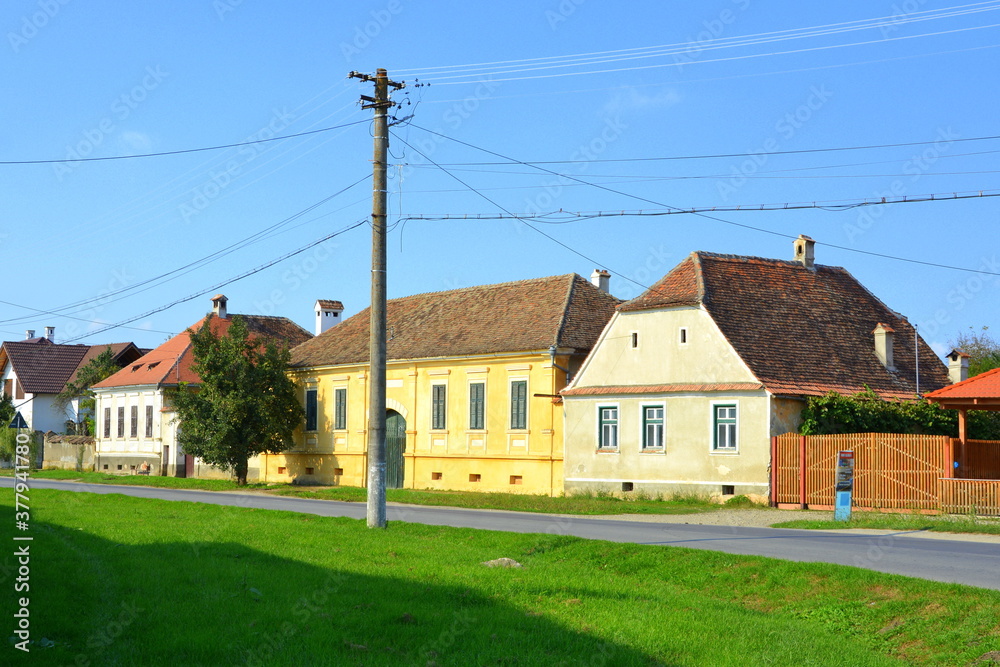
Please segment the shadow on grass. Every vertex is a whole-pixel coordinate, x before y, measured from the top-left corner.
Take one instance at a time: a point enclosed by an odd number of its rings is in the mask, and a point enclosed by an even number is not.
[[[464,587],[438,583],[432,569],[407,578],[393,577],[390,572],[415,570],[394,556],[374,555],[364,566],[387,573],[381,576],[296,561],[232,542],[205,541],[120,544],[79,529],[37,522],[32,526],[31,619],[31,653],[5,649],[4,663],[71,665],[233,665],[485,665],[635,665],[660,664],[634,649],[570,629],[518,607]],[[518,570],[483,571],[500,582],[518,578]],[[331,561],[337,561],[334,543],[330,545]],[[129,521],[146,522],[144,518],[130,516]]]

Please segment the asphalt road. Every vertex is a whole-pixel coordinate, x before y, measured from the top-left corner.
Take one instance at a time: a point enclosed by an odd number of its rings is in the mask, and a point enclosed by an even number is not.
[[[931,539],[927,534],[901,533],[861,534],[851,531],[818,531],[626,521],[485,510],[477,510],[389,504],[387,520],[512,532],[569,535],[590,539],[713,550],[736,554],[757,555],[806,562],[824,562],[855,566],[883,572],[1000,590],[1000,540]],[[365,504],[292,498],[258,494],[227,493],[79,483],[32,479],[29,487],[105,494],[116,493],[142,498],[195,502],[365,519]],[[0,477],[0,487],[12,488],[14,479]]]

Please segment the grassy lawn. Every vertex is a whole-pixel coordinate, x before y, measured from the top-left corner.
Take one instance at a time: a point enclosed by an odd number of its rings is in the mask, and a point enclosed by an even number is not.
[[[224,664],[315,665],[883,665],[907,662],[966,665],[1000,647],[1000,593],[825,564],[803,564],[667,547],[605,543],[555,535],[527,535],[394,523],[386,530],[369,530],[359,521],[270,511],[31,489],[31,654],[4,647],[0,664],[65,665],[219,665]],[[14,522],[12,493],[0,494],[0,536],[10,546]],[[500,557],[514,558],[525,566],[520,569],[485,568],[481,562]],[[8,554],[1,575],[10,591],[14,575]],[[4,613],[12,630],[10,595]]]
[[[846,529],[886,529],[904,531],[914,531],[921,530],[956,533],[971,533],[1000,535],[1000,519],[960,515],[925,515],[913,513],[852,512],[849,522],[824,521],[805,519],[774,524],[773,527],[829,530]]]

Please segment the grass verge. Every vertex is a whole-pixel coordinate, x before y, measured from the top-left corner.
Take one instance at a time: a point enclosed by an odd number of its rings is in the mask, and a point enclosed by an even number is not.
[[[1000,518],[991,518],[961,515],[929,515],[909,513],[853,512],[850,520],[846,522],[813,520],[806,519],[777,523],[772,527],[781,528],[790,528],[828,530],[849,529],[884,529],[902,531],[918,531],[922,530],[940,532],[1000,535]]]
[[[30,655],[4,646],[3,664],[285,665],[300,664],[375,665],[889,665],[901,660],[925,664],[966,665],[1000,648],[1000,593],[825,564],[797,563],[677,548],[597,542],[553,535],[527,535],[394,523],[386,530],[369,530],[359,521],[260,510],[31,489]],[[0,538],[10,540],[14,522],[12,494],[1,495]],[[488,569],[480,563],[499,557],[516,558],[524,568]]]

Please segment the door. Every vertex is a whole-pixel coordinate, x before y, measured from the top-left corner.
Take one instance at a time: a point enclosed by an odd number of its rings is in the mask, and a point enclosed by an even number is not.
[[[194,471],[195,457],[189,454],[185,454],[184,477],[190,478],[194,478]]]
[[[406,422],[402,415],[393,410],[388,410],[386,418],[386,488],[403,488],[404,478],[404,454],[406,447]]]

